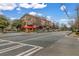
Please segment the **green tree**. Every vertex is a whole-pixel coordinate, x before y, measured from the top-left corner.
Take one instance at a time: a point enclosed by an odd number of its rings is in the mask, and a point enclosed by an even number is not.
[[[61,30],[64,31],[68,30],[67,25],[62,23],[61,26]]]
[[[4,30],[7,26],[8,28],[9,23],[9,19],[6,17],[2,15],[0,15],[0,28],[3,33],[4,31]]]
[[[14,20],[12,24],[12,28],[16,28],[18,32],[19,31],[21,30],[21,26],[25,24],[20,20]]]

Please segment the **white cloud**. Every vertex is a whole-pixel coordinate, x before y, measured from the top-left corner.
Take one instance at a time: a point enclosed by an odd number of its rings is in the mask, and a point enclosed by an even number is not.
[[[43,4],[37,3],[20,3],[19,6],[25,8],[35,8],[33,9],[43,8],[47,6],[47,4],[41,3]]]
[[[41,4],[37,3],[39,4],[32,4],[32,5],[34,9],[43,8],[47,6],[48,5],[43,3]]]
[[[26,8],[33,8],[34,9],[43,8],[47,6],[47,4],[41,3],[42,4],[38,3],[17,3],[19,4],[13,3],[0,3],[0,10],[12,10],[16,8],[16,10],[19,10],[17,11],[21,10],[21,7]]]
[[[39,13],[36,14],[39,16],[43,16],[43,14]]]
[[[66,10],[66,6],[64,5],[63,4],[60,8],[62,12],[63,11]]]
[[[76,19],[61,19],[58,21],[63,22],[74,21]]]
[[[60,19],[59,22],[60,24],[64,24],[68,26],[68,27],[71,26],[67,23],[73,21],[74,23],[75,19]]]
[[[47,16],[47,19],[51,19],[51,16]]]
[[[54,21],[51,16],[47,16],[47,19],[52,22],[54,22]]]
[[[19,11],[22,9],[19,7],[17,8],[15,9]]]
[[[31,12],[28,14],[33,15],[37,15],[37,13],[35,12]]]
[[[17,18],[12,17],[9,19],[14,20]]]
[[[32,8],[32,5],[31,5],[27,3],[20,3],[19,6],[25,8]]]
[[[29,12],[30,15],[33,15],[36,16],[34,15],[41,16],[43,15],[41,13],[33,12]]]
[[[18,6],[16,4],[10,3],[1,3],[0,6],[0,10],[12,10],[16,8]]]

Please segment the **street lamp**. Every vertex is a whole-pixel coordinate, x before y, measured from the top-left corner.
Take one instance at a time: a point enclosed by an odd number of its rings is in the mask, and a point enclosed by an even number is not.
[[[60,8],[62,12],[63,11],[66,15],[69,19],[69,14],[68,14],[66,6],[63,4],[62,3]]]
[[[70,18],[70,17],[67,10],[66,6],[63,4],[62,3],[60,8],[62,12],[63,11],[66,15],[69,20]]]
[[[78,32],[79,30],[79,4],[76,8],[77,16],[76,25]]]

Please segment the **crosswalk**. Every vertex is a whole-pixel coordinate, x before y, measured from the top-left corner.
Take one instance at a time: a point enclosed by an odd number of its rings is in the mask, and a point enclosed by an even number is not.
[[[7,40],[0,39],[0,56],[29,56],[38,51],[42,49],[44,48],[39,46],[34,45],[26,44],[18,42],[15,42]]]

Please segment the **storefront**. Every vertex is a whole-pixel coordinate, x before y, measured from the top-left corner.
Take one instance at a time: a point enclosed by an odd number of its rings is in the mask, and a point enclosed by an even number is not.
[[[34,32],[36,28],[36,26],[34,25],[26,25],[22,27],[25,29],[25,32]]]

